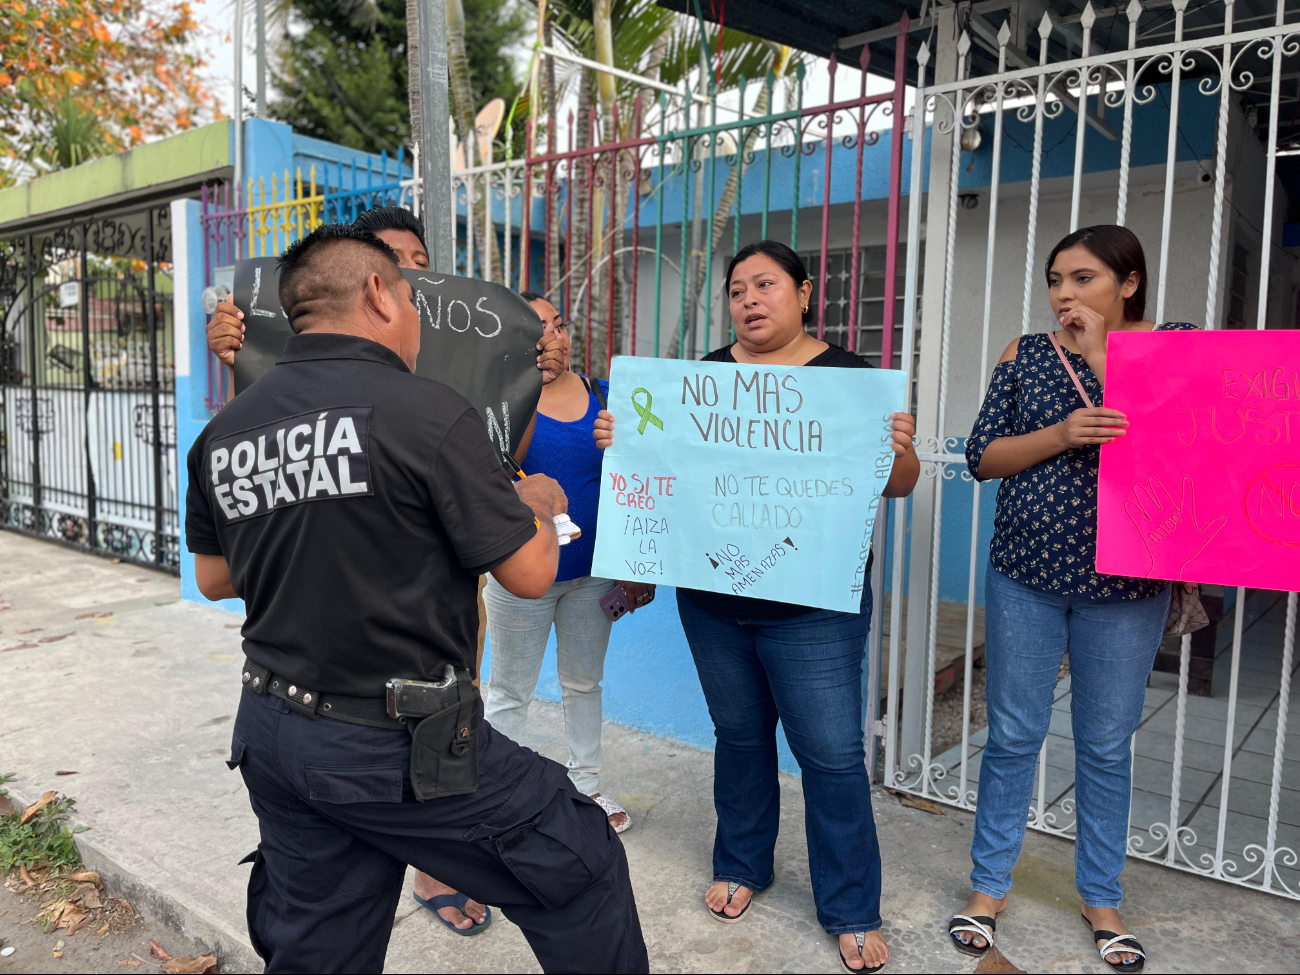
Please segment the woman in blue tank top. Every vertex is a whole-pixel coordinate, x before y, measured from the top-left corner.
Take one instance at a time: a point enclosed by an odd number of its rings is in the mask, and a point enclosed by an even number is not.
[[[606,400],[607,382],[566,371],[543,387],[530,439],[526,434],[521,465],[526,474],[545,474],[559,482],[568,496],[568,515],[582,533],[561,550],[556,582],[540,600],[525,600],[511,594],[489,577],[484,593],[492,662],[484,715],[494,729],[517,741],[522,740],[551,629],[556,631],[558,669],[570,755],[567,765],[573,785],[603,805],[615,830],[621,833],[632,824],[627,812],[611,798],[600,793],[603,666],[612,624],[600,603],[618,582],[591,576],[602,453],[591,436],[596,416]],[[523,293],[546,327],[546,337],[563,337],[566,368],[568,363],[568,330],[560,314],[542,295]],[[624,582],[632,611],[653,599],[653,586]]]

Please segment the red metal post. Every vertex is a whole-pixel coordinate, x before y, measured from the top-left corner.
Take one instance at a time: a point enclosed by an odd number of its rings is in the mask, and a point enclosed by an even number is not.
[[[907,44],[910,22],[908,15],[904,14],[899,23],[899,33],[896,43],[893,97],[892,101],[893,121],[890,161],[890,175],[887,228],[884,303],[882,325],[881,368],[893,368],[893,356],[898,252],[899,248],[901,204],[901,182],[904,134],[904,104]],[[913,119],[913,152],[924,151],[924,119]],[[919,241],[908,241],[909,248],[919,246]],[[920,192],[920,187],[909,187],[909,193]],[[912,350],[903,350],[903,355],[910,355]]]
[[[858,109],[857,143],[851,260],[850,296],[848,314],[847,351],[855,351],[859,290],[861,203],[863,158],[865,137],[866,106],[864,102]],[[870,55],[869,47],[864,44],[860,59],[861,75],[860,99],[865,99]]]
[[[632,267],[631,295],[629,304],[630,318],[630,334],[629,353],[634,356],[637,354],[636,340],[637,336],[637,297],[639,250],[639,185],[641,172],[640,161],[640,149],[630,150],[633,166],[631,191],[630,196],[633,208]],[[635,104],[634,131],[640,132],[642,121],[642,103],[639,94]]]
[[[826,116],[824,195],[822,214],[817,333],[819,339],[824,339],[827,283],[829,211],[831,192],[832,157],[834,110],[829,110]],[[833,53],[828,64],[829,86],[829,102],[834,104],[834,92],[837,58]]]
[[[608,286],[609,294],[607,328],[607,355],[606,378],[612,368],[612,358],[614,353],[615,319],[616,304],[615,299],[616,282],[615,269],[615,252],[621,239],[622,216],[617,210],[618,163],[620,150],[614,149],[610,154],[610,188],[608,194],[609,221]],[[612,108],[612,130],[616,141],[618,137],[618,106],[616,101]]]
[[[548,161],[546,171],[546,213],[544,251],[544,293],[549,300],[553,299],[552,290],[554,283],[554,270],[551,266],[551,253],[552,235],[558,233],[558,227],[554,226],[557,208],[554,201],[556,183],[555,178],[556,163]],[[547,153],[554,155],[556,143],[556,118],[553,104],[548,107],[547,126]]]
[[[574,159],[570,157],[567,164],[566,189],[566,216],[564,242],[565,249],[564,300],[563,313],[567,320],[574,317],[571,301],[571,286],[573,271],[573,250],[572,246],[573,224],[572,213],[575,188],[575,180]],[[570,110],[568,119],[569,127],[569,144],[571,148],[574,140],[574,114]]]

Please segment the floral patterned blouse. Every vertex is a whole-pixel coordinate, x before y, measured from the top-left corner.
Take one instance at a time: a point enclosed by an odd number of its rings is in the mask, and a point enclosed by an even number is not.
[[[1016,475],[1002,479],[998,494],[990,563],[995,570],[1034,589],[1101,600],[1143,599],[1161,594],[1167,582],[1096,573],[1097,491],[1100,445],[1091,445],[1064,451]],[[1019,341],[1016,359],[996,365],[985,400],[966,446],[967,467],[975,477],[985,450],[996,439],[1027,434],[1059,422],[1084,405],[1046,333],[1024,334]],[[1082,356],[1063,350],[1095,406],[1103,405],[1103,386]],[[1166,323],[1157,330],[1196,330],[1195,324]]]

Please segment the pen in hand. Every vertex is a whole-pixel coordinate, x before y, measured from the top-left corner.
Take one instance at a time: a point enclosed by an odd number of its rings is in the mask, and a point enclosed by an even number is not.
[[[581,528],[570,520],[566,512],[554,516],[553,521],[557,535],[557,543],[561,546],[569,544],[571,540],[581,535]],[[527,476],[517,461],[506,451],[502,450],[501,455],[505,463],[520,480],[524,480]]]

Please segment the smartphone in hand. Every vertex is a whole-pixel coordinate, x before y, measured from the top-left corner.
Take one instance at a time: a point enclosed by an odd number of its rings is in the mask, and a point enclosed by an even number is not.
[[[627,593],[623,585],[619,583],[605,596],[601,600],[601,606],[605,613],[612,621],[616,621],[631,610]]]

